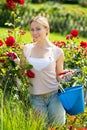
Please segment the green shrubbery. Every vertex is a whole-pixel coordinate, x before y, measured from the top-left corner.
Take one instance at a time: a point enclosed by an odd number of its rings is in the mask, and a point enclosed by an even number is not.
[[[38,9],[34,7],[32,7],[32,4],[28,2],[29,3],[26,3],[23,7],[17,8],[16,12],[17,16],[21,17],[21,23],[22,27],[29,29],[29,24],[31,17],[32,17],[39,14],[42,15],[46,15],[48,17],[51,29],[51,32],[58,32],[62,34],[66,34],[70,32],[70,30],[75,29],[79,30],[80,35],[84,37],[87,37],[87,27],[86,29],[87,25],[87,16],[85,12],[81,10],[78,10],[78,8],[73,8],[73,6],[71,10],[68,10],[65,8],[60,4],[49,3],[49,7],[47,3],[43,4],[44,5],[38,8]],[[14,20],[13,16],[12,18],[9,10],[8,10],[4,4],[2,5],[0,5],[1,6],[0,11],[0,16],[2,20],[0,20],[0,26],[4,26],[7,27],[3,24],[8,21],[8,18],[11,22],[12,21]]]
[[[42,14],[47,15],[48,18],[49,16],[49,21],[51,25],[52,20],[56,22],[51,26],[56,28],[55,25],[59,24],[58,28],[62,28],[60,32],[61,32],[64,26],[66,31],[66,27],[63,22],[67,21],[68,17],[69,17],[71,21],[72,15],[65,17],[67,13],[63,13],[61,8],[54,6],[53,7],[55,8],[49,9],[47,5],[43,8],[41,8],[38,10],[32,9],[27,5],[26,5],[21,8],[17,8],[16,13],[15,10],[10,13],[9,9],[7,12],[5,5],[4,11],[5,15],[9,21],[9,22],[5,23],[5,25],[8,25],[12,27],[12,28],[8,30],[8,32],[4,38],[0,38],[0,90],[0,113],[1,111],[0,118],[0,126],[1,130],[46,130],[45,125],[44,118],[35,116],[33,112],[33,108],[31,108],[29,100],[29,93],[27,87],[28,89],[29,84],[31,85],[29,81],[29,78],[25,76],[26,72],[25,74],[23,70],[28,68],[20,68],[19,64],[16,64],[15,60],[17,61],[18,57],[16,56],[18,55],[21,60],[21,53],[22,45],[25,43],[24,38],[25,31],[21,30],[21,25],[28,27],[28,24],[32,16],[38,14],[39,12]],[[61,41],[57,41],[57,45],[64,45],[63,48],[64,49],[65,57],[65,68],[69,69],[78,68],[76,69],[81,68],[82,72],[81,75],[79,75],[73,79],[75,84],[82,84],[83,82],[84,86],[86,86],[87,80],[87,54],[87,42],[83,41],[80,42],[78,38],[78,32],[79,31],[75,30],[69,34],[66,32],[68,35],[65,45],[61,38]],[[77,129],[77,130],[82,127],[86,127],[87,129],[87,111],[85,108],[85,112],[79,115],[73,117],[66,114],[67,118],[66,123],[63,127],[61,125],[58,129],[58,130]],[[48,129],[49,130],[55,130],[55,128],[51,128],[53,129]],[[28,9],[29,12],[27,12],[27,7]],[[66,25],[69,26],[68,22]],[[3,13],[2,16],[4,16]],[[64,20],[62,19],[65,18]],[[51,30],[52,32],[52,27]],[[28,66],[29,68],[29,63]],[[28,78],[28,83],[27,81]],[[61,25],[62,22],[62,26]]]
[[[79,4],[82,6],[87,7],[87,0],[79,0]]]

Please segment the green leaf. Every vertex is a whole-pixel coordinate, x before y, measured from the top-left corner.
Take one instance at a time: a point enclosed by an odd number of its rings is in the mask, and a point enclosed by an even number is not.
[[[3,25],[8,25],[10,23],[7,22]]]
[[[33,65],[32,65],[27,62],[25,64],[25,69],[29,70],[33,68]]]

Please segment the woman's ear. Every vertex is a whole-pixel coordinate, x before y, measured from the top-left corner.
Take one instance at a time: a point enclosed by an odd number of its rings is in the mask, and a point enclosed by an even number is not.
[[[46,28],[46,35],[50,34],[49,33],[49,28]]]

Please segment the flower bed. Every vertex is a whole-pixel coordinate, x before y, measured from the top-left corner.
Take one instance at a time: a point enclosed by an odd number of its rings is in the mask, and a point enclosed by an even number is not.
[[[25,68],[19,65],[20,63],[22,49],[22,45],[25,44],[22,40],[23,35],[27,33],[19,28],[21,27],[17,27],[12,23],[7,22],[6,25],[12,25],[13,29],[8,30],[7,36],[2,39],[0,39],[0,79],[0,96],[3,95],[1,98],[3,102],[3,99],[11,99],[7,102],[11,104],[7,107],[4,103],[2,103],[2,107],[0,109],[1,109],[5,110],[3,111],[5,115],[4,121],[6,129],[10,128],[8,129],[10,130],[15,128],[19,130],[20,124],[22,120],[24,125],[28,124],[26,129],[26,127],[23,128],[27,130],[32,130],[33,127],[34,129],[34,130],[39,129],[38,122],[39,121],[40,129],[41,130],[45,130],[43,121],[41,126],[40,121],[41,120],[36,120],[31,115],[31,120],[28,119],[30,118],[25,116],[28,112],[33,115],[33,114],[30,110],[28,105],[26,104],[29,104],[28,99],[29,94],[28,93],[27,86],[32,86],[32,85],[29,80],[29,78],[34,78],[34,76],[35,76],[33,72],[31,72],[32,65],[25,64]],[[57,46],[60,47],[64,50],[65,58],[64,68],[70,70],[76,69],[80,69],[82,73],[75,73],[72,79],[70,82],[62,83],[65,87],[73,86],[83,84],[84,86],[84,90],[86,89],[87,85],[87,41],[80,41],[79,38],[79,34],[78,30],[72,30],[69,35],[66,36],[66,42],[62,41],[56,41],[52,42]],[[75,116],[71,116],[67,114],[67,116],[66,125],[60,128],[62,130],[68,129],[71,130],[86,130],[87,128],[87,111],[85,108],[85,112]],[[18,3],[23,5],[25,1],[7,0],[7,6],[9,9],[13,9],[16,5]],[[21,107],[22,111],[22,115],[21,119],[15,116],[17,115],[16,114],[12,115],[14,113],[13,112],[17,111],[18,116],[21,115],[19,111]],[[13,17],[14,15],[14,20],[19,22],[19,19],[13,10],[12,12]],[[10,112],[10,118],[7,118],[7,112]],[[9,120],[9,126],[7,125],[6,127],[6,124]],[[19,103],[19,106],[15,107],[17,104],[15,103]],[[10,127],[12,122],[14,126]],[[34,127],[32,123],[30,123],[34,121]],[[13,2],[10,4],[9,6],[9,2]],[[16,3],[14,7],[13,3]],[[25,108],[29,108],[26,110],[25,112]],[[19,126],[17,126],[17,125],[19,121]],[[51,130],[53,129],[54,130],[56,128],[52,128]],[[24,124],[24,123],[26,119],[26,123]],[[15,119],[16,119],[17,118],[17,123]],[[9,119],[11,118],[12,120]],[[14,124],[15,121],[16,123]]]

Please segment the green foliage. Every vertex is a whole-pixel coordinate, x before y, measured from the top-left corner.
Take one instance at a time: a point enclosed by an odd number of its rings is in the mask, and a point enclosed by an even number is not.
[[[59,0],[60,2],[67,3],[74,4],[78,3],[78,0]]]
[[[40,8],[40,11],[32,9],[31,11],[28,7],[29,11],[28,13],[25,8],[29,6],[27,5],[26,4],[23,8],[17,9],[17,13],[12,11],[8,21],[5,22],[5,25],[11,27],[11,28],[8,32],[10,33],[2,34],[3,35],[4,35],[2,39],[4,43],[4,44],[0,46],[0,55],[1,61],[3,57],[6,61],[6,64],[0,63],[0,112],[1,112],[0,117],[0,126],[1,130],[3,126],[4,130],[47,130],[46,125],[46,121],[45,123],[44,117],[41,116],[37,117],[33,111],[30,104],[29,99],[29,93],[27,87],[32,87],[32,85],[29,80],[30,79],[26,77],[23,69],[29,69],[29,71],[32,67],[31,65],[25,64],[25,68],[22,67],[15,63],[11,58],[7,57],[7,55],[1,55],[6,53],[7,52],[12,52],[14,51],[21,59],[22,46],[25,42],[24,36],[21,34],[24,34],[23,29],[21,32],[21,25],[24,25],[24,18],[26,26],[29,22],[34,13],[34,15],[39,14],[37,13],[43,14],[44,11],[48,18],[49,17],[50,17],[49,21],[51,25],[52,24],[51,22],[55,20],[55,22],[52,26],[56,29],[57,23],[61,26],[58,26],[59,29],[62,34],[62,32],[63,27],[66,31],[66,27],[63,25],[69,25],[69,23],[65,24],[66,23],[63,20],[63,18],[68,13],[63,13],[60,7],[55,6],[54,5],[52,9],[48,8],[47,10],[47,4],[44,8]],[[65,68],[73,69],[74,68],[81,68],[82,72],[80,76],[76,77],[74,77],[74,80],[76,84],[84,83],[84,87],[86,85],[87,81],[87,61],[85,56],[84,58],[84,48],[81,48],[80,52],[75,50],[79,43],[78,39],[74,40],[75,39],[71,39],[65,44],[70,46],[64,46],[65,60]],[[81,116],[77,115],[72,122],[71,117],[71,115],[69,118],[67,114],[67,120],[65,126],[61,126],[57,129],[60,130],[67,130],[69,125],[70,126],[75,127],[80,127],[84,126],[87,127],[87,111],[85,108],[85,112],[80,115]],[[12,36],[14,37],[16,41],[15,46],[13,46],[8,47],[5,43],[8,36]],[[67,17],[70,21],[73,16],[73,13],[68,16]],[[56,40],[57,36],[55,37],[55,33],[52,39]],[[18,17],[20,13],[24,17]],[[65,23],[61,25],[61,24],[62,20]],[[66,22],[66,17],[64,19]],[[48,13],[49,11],[49,15],[47,15]],[[60,17],[61,15],[62,13],[62,17]],[[18,45],[20,45],[20,49],[19,47]],[[7,65],[7,67],[5,66],[3,65]],[[60,36],[59,41],[61,38]],[[61,14],[56,14],[59,13]],[[55,15],[54,19],[53,18]],[[57,19],[60,18],[59,20]],[[52,27],[51,30],[52,32]],[[53,12],[53,16],[52,15]]]
[[[23,105],[23,102],[15,100],[14,102],[11,98],[9,101],[7,99],[4,103],[3,100],[3,95],[1,91],[0,92],[0,97],[1,101],[0,112],[1,112],[0,117],[0,128],[3,128],[3,130],[50,130],[45,127],[46,125],[46,123],[43,116],[39,116],[38,118],[31,108],[29,103],[28,102],[26,107],[24,103]],[[66,123],[64,126],[60,126],[59,125],[58,130],[66,130],[70,128],[71,126],[74,129],[79,129],[83,127],[86,127],[87,129],[87,109],[85,109],[85,112],[75,116],[71,116],[67,114],[66,117]],[[55,130],[55,128],[52,129]]]
[[[62,84],[63,84],[65,88],[71,86],[82,85],[80,84],[84,85],[84,89],[85,88],[87,87],[87,42],[83,41],[82,42],[80,38],[79,40],[78,31],[76,30],[72,30],[66,37],[66,42],[65,42],[61,40],[61,41],[59,40],[58,42],[54,42],[55,44],[56,45],[60,47],[62,47],[62,48],[64,51],[64,57],[65,55],[64,64],[64,69],[71,70],[76,69],[80,69],[81,71],[77,73],[74,73],[72,80],[71,80],[67,82],[64,81]],[[72,31],[73,33],[73,34],[71,33]],[[75,37],[74,35],[75,33]]]
[[[40,116],[39,118],[35,117],[35,113],[34,115],[32,108],[31,110],[30,106],[28,106],[30,104],[27,104],[27,106],[26,108],[23,103],[21,101],[17,101],[15,102],[11,100],[12,101],[7,102],[9,101],[5,102],[6,103],[2,105],[3,113],[2,112],[3,124],[3,130],[45,130],[45,123],[44,118]],[[1,115],[0,118],[1,120]],[[1,123],[0,126],[2,125]],[[0,109],[1,111],[1,107]],[[4,115],[4,119],[3,117]]]
[[[86,7],[87,7],[87,0],[80,0],[78,1],[81,6]]]
[[[6,9],[6,4],[4,3],[5,4],[0,4],[0,18],[3,20],[0,20],[0,26],[3,27],[4,25],[4,24],[8,18],[8,16],[10,20],[10,11]]]
[[[11,15],[14,19],[14,21],[13,22],[9,22],[5,23],[6,25],[11,26],[12,29],[8,30],[8,31],[5,36],[4,36],[2,40],[3,42],[2,46],[1,44],[0,53],[0,89],[4,90],[3,91],[3,93],[4,99],[8,98],[9,99],[10,97],[14,98],[15,96],[16,95],[17,95],[19,100],[21,100],[26,104],[27,99],[28,95],[28,91],[27,87],[32,86],[32,85],[29,80],[29,79],[26,75],[25,70],[29,70],[32,69],[32,65],[29,65],[27,62],[24,66],[20,66],[19,63],[19,58],[22,59],[20,58],[24,59],[20,56],[22,56],[22,48],[24,43],[23,38],[24,33],[25,35],[25,31],[21,30],[21,26],[19,26],[20,19],[12,10]],[[12,59],[11,55],[10,56],[10,57],[6,54],[13,54],[14,54],[16,59]],[[8,43],[10,43],[9,47],[6,43],[6,41],[8,41]],[[6,39],[11,38],[11,41],[9,41]],[[13,45],[14,40],[15,42]],[[18,58],[18,62],[17,60]]]
[[[3,2],[4,3],[7,1],[3,0],[0,0],[0,4],[1,3]]]
[[[19,24],[26,29],[29,29],[29,24],[32,17],[38,15],[38,14],[41,15],[46,15],[48,17],[51,29],[51,32],[57,32],[62,34],[66,34],[70,32],[70,30],[75,29],[79,30],[80,36],[86,37],[87,35],[87,27],[86,29],[87,23],[87,17],[85,9],[75,5],[69,6],[71,5],[65,5],[53,2],[49,2],[49,6],[47,3],[41,4],[39,5],[41,6],[36,5],[36,4],[34,5],[27,1],[26,2],[25,4],[22,8],[19,4],[18,7],[16,10],[16,15],[21,17],[18,18],[20,19],[20,23],[17,23],[18,26]],[[5,4],[1,4],[0,6],[1,6],[0,11],[0,13],[1,11],[0,16],[2,20],[0,22],[0,26],[7,26],[3,24],[6,22],[8,22],[8,17],[11,22],[15,21],[14,20],[14,17],[12,17],[9,10],[7,9]]]

